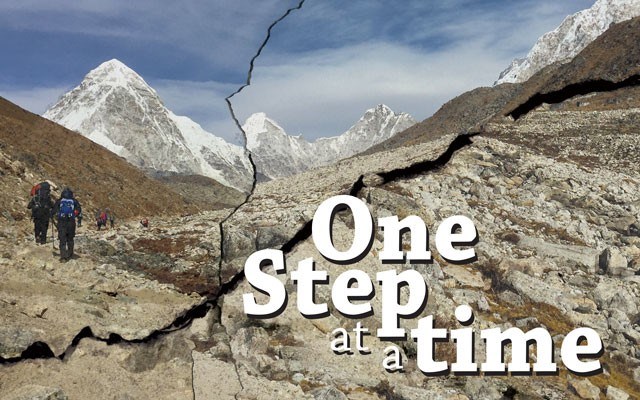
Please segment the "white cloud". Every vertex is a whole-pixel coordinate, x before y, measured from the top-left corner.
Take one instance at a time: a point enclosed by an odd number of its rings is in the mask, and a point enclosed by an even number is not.
[[[347,129],[369,108],[383,102],[396,111],[410,112],[418,121],[427,118],[445,102],[458,95],[479,86],[490,86],[515,57],[524,55],[540,35],[553,28],[578,5],[558,5],[554,1],[509,3],[473,11],[445,12],[435,4],[431,5],[433,12],[425,12],[425,3],[409,3],[402,13],[408,17],[402,40],[370,40],[347,46],[326,48],[291,54],[277,47],[262,59],[254,73],[252,85],[232,100],[237,114],[245,118],[253,112],[262,111],[276,120],[291,134],[303,133],[310,138],[340,134]],[[327,21],[325,34],[336,26],[337,35],[342,37],[359,30],[334,23],[340,10],[316,6],[317,12],[312,16],[302,13],[299,19],[291,21],[301,26],[307,18]],[[363,21],[360,33],[367,31],[367,21]],[[444,42],[433,45],[434,38],[443,38]],[[416,7],[423,12],[417,14]]]
[[[302,133],[309,138],[340,134],[351,126],[368,108],[383,102],[395,110],[408,112],[420,120],[426,118],[445,102],[467,90],[493,82],[514,57],[524,55],[540,35],[556,26],[568,14],[589,5],[587,0],[569,3],[546,0],[482,4],[458,0],[452,10],[451,3],[415,1],[405,2],[401,8],[394,2],[341,2],[327,1],[309,1],[274,30],[272,40],[256,64],[251,85],[231,100],[241,123],[253,112],[265,112],[280,123],[290,134]],[[297,4],[296,0],[255,2],[247,0],[232,4],[219,0],[207,4],[141,1],[87,2],[62,1],[65,8],[56,8],[47,2],[28,0],[13,6],[0,5],[0,22],[23,29],[47,31],[64,30],[81,34],[126,36],[138,42],[152,41],[167,42],[210,61],[211,79],[225,80],[217,72],[220,68],[234,71],[234,79],[244,76],[250,58],[264,38],[266,27],[288,7]],[[201,82],[167,79],[166,72],[151,76],[139,70],[176,114],[189,116],[208,130],[228,140],[238,142],[235,124],[231,119],[224,98],[238,88],[241,83]],[[6,97],[39,114],[68,88],[38,87],[32,90],[4,90]]]
[[[276,120],[291,134],[302,133],[309,137],[337,135],[347,129],[368,109],[379,103],[385,103],[396,111],[408,112],[418,119],[425,119],[447,100],[465,91],[483,84],[490,86],[501,66],[510,61],[485,52],[471,43],[437,52],[425,53],[411,47],[388,43],[369,43],[340,49],[318,51],[285,64],[261,67],[255,71],[252,85],[232,100],[237,113],[244,119],[254,112],[263,111]]]
[[[102,38],[116,49],[126,47],[127,44],[134,43],[141,47],[145,45],[163,46],[179,50],[208,64],[213,74],[244,66],[257,49],[257,45],[264,39],[267,27],[291,5],[298,3],[293,0],[237,0],[232,2],[221,0],[202,1],[192,0],[178,2],[165,0],[142,0],[84,1],[64,0],[56,1],[27,0],[19,2],[0,2],[0,23],[5,30],[9,29],[27,34],[36,32],[72,35],[80,42],[90,42],[89,38]]]

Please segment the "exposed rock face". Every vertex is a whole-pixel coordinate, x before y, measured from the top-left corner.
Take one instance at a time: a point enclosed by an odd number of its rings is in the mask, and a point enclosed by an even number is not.
[[[515,60],[500,75],[495,84],[524,82],[544,67],[557,62],[563,63],[569,61],[595,39],[608,29],[612,25],[640,15],[640,3],[634,0],[598,0],[592,7],[567,17],[558,28],[541,36],[525,58]]]
[[[75,247],[77,258],[63,264],[57,261],[54,245],[36,246],[30,235],[22,239],[12,239],[7,232],[0,248],[2,271],[2,283],[0,287],[0,314],[4,324],[0,328],[0,357],[7,359],[18,357],[31,345],[37,342],[46,343],[55,357],[62,354],[84,327],[89,327],[94,336],[107,340],[113,333],[127,340],[142,339],[161,329],[170,326],[177,316],[203,301],[201,297],[188,291],[184,294],[172,287],[147,278],[139,272],[151,270],[148,275],[158,274],[164,263],[140,256],[136,258],[135,251],[143,252],[155,241],[163,242],[157,231],[153,239],[145,240],[145,233],[133,224],[118,227],[122,237],[91,231],[89,227],[79,228]],[[191,240],[192,257],[185,251],[182,255],[183,262],[190,261],[194,269],[203,256],[196,243]],[[128,258],[109,257],[123,251],[130,253]],[[143,236],[129,243],[125,238],[129,233],[135,236]],[[173,234],[174,247],[180,246],[180,235]],[[172,241],[164,241],[164,251],[169,251]],[[184,267],[178,274],[186,272]]]
[[[147,347],[154,348],[154,343],[147,346],[114,345],[86,340],[81,341],[77,348],[62,361],[55,359],[31,361],[10,366],[0,366],[0,372],[8,379],[3,379],[2,394],[3,400],[32,399],[54,400],[92,398],[97,399],[135,399],[151,397],[161,399],[193,399],[191,349],[195,343],[185,338],[178,338],[174,335],[165,339],[157,352],[151,354]],[[145,365],[144,369],[136,365]]]
[[[430,300],[422,316],[433,314],[437,321],[449,321],[457,304],[471,304],[475,311],[477,327],[518,326],[525,330],[544,325],[557,340],[574,327],[587,326],[596,329],[608,348],[605,352],[613,376],[638,389],[625,372],[626,366],[640,365],[634,346],[640,332],[626,321],[634,316],[639,303],[634,293],[640,293],[635,277],[622,278],[598,275],[599,253],[613,244],[616,251],[630,258],[640,255],[637,238],[608,227],[601,221],[637,215],[639,177],[637,168],[623,173],[599,169],[592,170],[570,161],[559,161],[540,152],[503,142],[511,135],[507,130],[499,139],[475,138],[472,146],[462,150],[441,170],[381,186],[361,189],[360,197],[366,201],[374,216],[419,214],[430,227],[452,214],[468,215],[476,223],[480,236],[478,261],[468,266],[449,265],[437,257],[433,265],[402,264],[399,269],[416,269],[429,284]],[[334,327],[354,325],[353,321],[334,313],[325,320],[306,320],[295,309],[296,298],[295,287],[286,275],[280,277],[290,292],[289,306],[279,318],[259,325],[270,334],[272,344],[290,326],[292,339],[278,339],[286,342],[276,354],[285,354],[302,365],[305,378],[328,384],[327,376],[339,376],[342,370],[358,371],[349,377],[350,384],[371,391],[383,379],[391,380],[396,394],[410,386],[415,392],[406,398],[431,398],[429,394],[412,386],[423,375],[415,369],[406,370],[402,380],[385,376],[375,355],[380,354],[385,345],[372,338],[366,343],[372,348],[372,356],[336,356],[328,350],[328,335]],[[398,152],[357,159],[354,164],[318,171],[315,179],[310,179],[314,171],[301,175],[299,180],[280,180],[262,187],[290,184],[288,195],[273,199],[275,191],[269,190],[271,196],[256,194],[254,207],[267,200],[276,217],[269,226],[267,218],[257,219],[260,229],[273,231],[271,246],[277,248],[297,230],[315,209],[313,205],[302,204],[301,199],[313,198],[320,178],[341,174],[346,178],[355,165],[371,163],[369,169],[375,171],[375,161],[401,158]],[[487,396],[505,391],[508,385],[523,396],[542,397],[554,393],[559,396],[569,389],[570,383],[553,381],[503,380],[484,377],[480,388],[470,383],[458,395]],[[241,295],[253,290],[244,282],[236,291],[225,298],[222,323],[237,337],[250,328],[237,316],[243,313]],[[316,269],[327,270],[330,277],[337,277],[345,268],[325,261],[316,251],[311,240],[306,238],[287,255],[288,269],[309,256],[317,260]],[[373,276],[389,266],[382,266],[375,255],[382,249],[381,236],[377,235],[370,253],[355,266]],[[337,247],[350,245],[353,233],[347,219],[337,218],[333,237]],[[362,324],[373,330],[380,327],[380,304],[377,296],[372,302],[375,314]],[[233,227],[250,226],[254,218],[249,210],[242,210],[230,223]],[[253,243],[260,231],[239,230],[230,232],[231,241],[238,241],[240,231],[247,235],[242,246]],[[277,359],[269,370],[252,360],[241,362],[241,366],[263,374],[277,366]],[[318,285],[316,302],[331,301],[329,286]],[[513,307],[503,294],[515,297],[519,306]],[[315,182],[299,189],[305,194],[295,194],[303,182]],[[335,183],[323,181],[322,186],[335,187]],[[403,349],[410,354],[412,348],[408,342]],[[229,267],[236,270],[241,265],[230,262]],[[587,391],[599,388],[588,382]],[[614,192],[617,200],[604,200]],[[413,151],[429,154],[415,145]],[[265,333],[258,329],[250,337]],[[485,357],[479,349],[478,362]],[[339,381],[330,380],[330,385],[339,385]],[[269,354],[268,347],[258,351]],[[439,388],[447,387],[441,380]]]
[[[396,114],[384,104],[367,110],[361,119],[348,130],[339,136],[327,138],[322,138],[310,143],[300,136],[290,136],[275,122],[270,119],[263,113],[255,114],[248,118],[243,127],[247,135],[247,148],[251,151],[259,173],[271,179],[297,174],[308,169],[329,164],[361,152],[392,137],[397,133],[403,131],[416,123],[413,118],[405,113]]]
[[[534,327],[542,323],[555,333],[568,329],[573,324],[587,323],[597,328],[608,343],[611,339],[606,319],[599,315],[602,305],[612,304],[612,297],[589,297],[591,282],[601,281],[604,292],[624,291],[636,285],[630,281],[625,283],[596,275],[598,248],[612,240],[606,237],[619,234],[598,223],[590,223],[586,217],[601,207],[569,200],[560,204],[553,200],[553,190],[565,180],[577,190],[574,196],[607,196],[594,188],[620,182],[621,176],[600,171],[590,173],[571,163],[562,163],[498,141],[479,138],[472,147],[459,153],[442,171],[377,189],[364,189],[362,193],[375,215],[405,214],[414,213],[423,217],[429,226],[451,213],[460,212],[477,221],[482,241],[479,264],[466,273],[459,267],[436,262],[433,268],[414,265],[402,266],[423,271],[428,281],[434,303],[426,311],[447,320],[455,304],[471,302],[481,310],[504,313],[504,323],[514,317],[496,296],[488,300],[483,285],[489,285],[501,292],[507,287],[526,304],[533,305]],[[292,336],[303,343],[289,353],[308,370],[303,376],[323,376],[315,369],[322,364],[323,373],[328,373],[325,364],[337,365],[335,375],[341,368],[355,370],[348,357],[341,358],[320,350],[304,356],[305,352],[327,343],[326,333],[333,327],[349,324],[349,320],[335,315],[327,321],[306,321],[290,306],[274,325],[266,324],[264,328],[288,326],[296,327]],[[224,313],[234,317],[223,323],[232,331],[243,332],[236,316],[242,313],[240,294],[252,290],[246,286],[233,297],[226,299]],[[307,239],[289,254],[290,265],[306,257],[323,260]],[[371,253],[357,265],[371,276],[382,267],[374,258],[382,243],[375,240]],[[369,380],[379,372],[373,368],[349,378],[350,383],[373,388]],[[483,390],[467,385],[468,393],[500,393],[500,383],[487,379]],[[521,382],[518,389],[537,397],[554,390],[562,392],[567,388],[532,388]],[[349,243],[350,230],[338,220],[339,228],[333,237],[341,244]],[[328,269],[330,276],[338,275],[342,268],[320,261],[317,268]],[[596,211],[602,215],[625,214],[624,210],[612,205],[609,211]],[[330,296],[326,287],[320,287],[317,294],[318,301],[328,300]],[[320,330],[315,340],[304,331],[306,324]],[[283,229],[295,222],[280,217],[278,227]],[[290,203],[282,205],[284,216],[296,201],[295,194]],[[634,191],[631,186],[626,189],[630,196],[624,202],[635,202]],[[379,317],[372,317],[365,325],[379,327]],[[477,285],[477,278],[469,279],[477,269],[484,272]],[[292,215],[304,215],[305,205],[301,205]],[[496,203],[497,197],[514,199],[508,202]],[[479,322],[482,327],[485,316],[480,312]],[[628,342],[616,348],[630,349]],[[316,185],[306,185],[307,197],[311,188]],[[397,381],[396,392],[403,388]],[[378,154],[378,159],[386,159],[386,155]],[[626,334],[637,335],[633,329]],[[288,278],[282,277],[290,288]],[[568,281],[559,276],[572,277]],[[289,304],[296,303],[293,296]]]
[[[140,167],[154,171],[206,175],[227,186],[246,191],[251,188],[253,172],[244,149],[239,146],[228,143],[203,129],[189,118],[175,115],[165,107],[156,92],[135,72],[119,61],[114,59],[102,64],[87,74],[80,85],[60,98],[43,116],[85,136]]]

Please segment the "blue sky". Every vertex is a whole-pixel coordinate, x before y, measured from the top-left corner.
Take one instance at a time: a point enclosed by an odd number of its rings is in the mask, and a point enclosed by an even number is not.
[[[337,135],[349,128],[369,108],[383,102],[396,111],[410,112],[417,120],[425,119],[447,100],[475,87],[491,85],[513,58],[524,56],[540,35],[556,27],[567,15],[591,6],[593,0],[453,1],[306,0],[302,8],[293,12],[273,29],[271,40],[256,63],[252,84],[233,100],[234,108],[241,121],[254,112],[265,112],[291,134],[303,134],[308,138]],[[223,99],[245,81],[249,61],[264,38],[268,26],[286,10],[297,5],[299,0],[174,1],[24,0],[0,3],[0,43],[6,56],[0,66],[0,95],[36,113],[41,113],[62,94],[78,84],[86,73],[104,61],[117,58],[138,72],[160,95],[167,106],[179,115],[187,115],[217,135],[233,140],[237,135]]]

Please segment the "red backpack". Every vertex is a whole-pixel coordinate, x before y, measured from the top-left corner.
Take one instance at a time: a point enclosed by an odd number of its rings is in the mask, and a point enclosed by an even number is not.
[[[31,189],[30,194],[31,197],[37,196],[42,199],[48,199],[50,196],[50,190],[51,192],[50,184],[46,181],[34,185]]]
[[[29,208],[32,208],[32,217],[43,218],[47,218],[51,208],[50,185],[48,182],[44,181],[33,186],[30,193],[32,200],[32,206]]]

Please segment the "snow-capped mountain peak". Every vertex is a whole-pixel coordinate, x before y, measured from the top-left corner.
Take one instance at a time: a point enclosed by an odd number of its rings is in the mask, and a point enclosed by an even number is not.
[[[242,127],[247,137],[247,146],[249,149],[258,147],[266,138],[268,136],[280,136],[284,137],[287,136],[285,131],[278,123],[271,119],[263,112],[257,112],[248,117]]]
[[[525,58],[515,59],[508,68],[501,73],[495,84],[524,82],[541,69],[555,62],[566,62],[570,60],[612,25],[640,15],[640,0],[597,0],[592,7],[569,16],[554,30],[543,35],[538,40]]]
[[[247,191],[253,184],[253,171],[245,149],[227,142],[206,131],[198,124],[186,117],[177,116],[167,109],[158,95],[137,73],[118,60],[114,59],[105,62],[89,72],[79,85],[61,97],[58,102],[45,112],[45,117],[80,133],[138,166],[157,173],[170,172],[208,176],[228,186]],[[247,140],[247,149],[253,152],[253,158],[263,175],[271,179],[294,174],[316,166],[325,165],[361,152],[414,124],[414,120],[407,114],[397,114],[385,105],[381,104],[370,109],[346,132],[336,137],[319,139],[312,143],[300,136],[289,136],[281,126],[262,112],[251,115],[243,126]]]
[[[416,122],[412,117],[405,113],[396,114],[387,105],[381,104],[368,110],[349,130],[338,136],[318,139],[314,142],[308,142],[301,135],[295,136],[288,135],[282,127],[262,113],[253,114],[246,121],[243,128],[247,136],[247,148],[253,153],[253,158],[260,173],[272,179],[299,173],[308,169],[328,164],[364,151],[370,147],[387,139],[399,132],[405,130]]]
[[[43,116],[68,128],[76,131],[140,167],[158,172],[170,172],[206,175],[225,185],[246,191],[251,187],[253,173],[244,148],[230,144],[208,132],[186,117],[178,117],[166,108],[157,93],[134,71],[118,60],[114,59],[103,63],[88,73],[79,86],[62,96]]]
[[[102,84],[107,84],[113,86],[117,86],[126,87],[132,84],[142,84],[149,90],[155,92],[144,80],[144,79],[133,70],[117,59],[112,59],[101,64],[86,75],[85,80],[98,81]]]
[[[379,104],[375,107],[369,109],[365,111],[364,117],[371,114],[384,115],[395,114],[391,108],[384,104]]]

